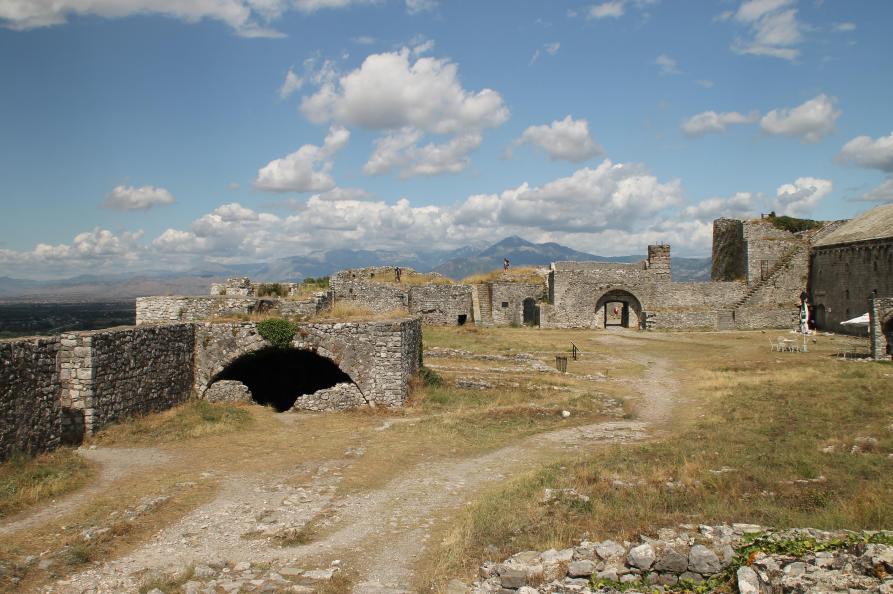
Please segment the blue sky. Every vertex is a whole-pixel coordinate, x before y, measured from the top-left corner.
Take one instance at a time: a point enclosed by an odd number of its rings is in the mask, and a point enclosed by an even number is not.
[[[534,241],[554,241],[603,255],[641,253],[648,242],[669,241],[677,255],[709,255],[711,220],[719,216],[747,216],[770,211],[823,219],[847,218],[893,197],[893,80],[890,74],[892,2],[823,0],[521,2],[420,0],[0,0],[0,275],[46,278],[93,272],[190,269],[206,262],[248,262],[342,247],[417,250],[487,244],[513,233]]]

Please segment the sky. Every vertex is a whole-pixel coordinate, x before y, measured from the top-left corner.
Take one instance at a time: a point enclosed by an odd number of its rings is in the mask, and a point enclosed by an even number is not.
[[[535,242],[553,241],[603,256],[643,253],[648,243],[671,243],[674,255],[708,256],[713,219],[771,212],[827,220],[849,218],[893,197],[893,35],[893,3],[886,0],[600,0],[595,2],[487,0],[0,0],[0,276],[42,279],[94,274],[197,270],[210,263],[235,264],[344,248],[412,252],[487,245],[513,234]]]

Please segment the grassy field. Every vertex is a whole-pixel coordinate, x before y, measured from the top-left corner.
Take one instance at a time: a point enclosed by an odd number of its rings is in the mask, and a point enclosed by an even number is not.
[[[53,452],[31,457],[16,455],[0,465],[0,519],[73,491],[85,484],[95,476],[96,470],[90,463],[80,457],[70,448],[62,448]]]
[[[519,551],[566,547],[586,532],[594,539],[630,537],[683,523],[751,522],[770,526],[867,529],[893,528],[893,458],[893,365],[887,363],[840,361],[832,357],[842,341],[821,337],[811,353],[770,353],[765,333],[664,335],[636,346],[643,353],[672,359],[678,369],[680,406],[665,437],[645,443],[606,448],[587,455],[567,457],[495,489],[480,499],[447,531],[442,542],[420,563],[419,586],[433,592],[453,575],[471,576],[482,561],[500,559]],[[542,504],[544,488],[572,488],[591,498],[586,504],[575,499]]]

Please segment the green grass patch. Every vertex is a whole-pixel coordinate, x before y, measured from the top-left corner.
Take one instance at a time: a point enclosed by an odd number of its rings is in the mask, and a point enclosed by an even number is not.
[[[107,445],[124,445],[136,443],[149,443],[168,442],[238,431],[251,426],[252,418],[245,405],[212,403],[202,400],[192,400],[184,404],[165,411],[131,419],[104,429],[91,438],[92,443]]]
[[[26,508],[73,491],[84,484],[96,474],[94,466],[79,456],[70,448],[62,448],[55,451],[33,457],[16,454],[0,465],[0,518],[4,518]]]

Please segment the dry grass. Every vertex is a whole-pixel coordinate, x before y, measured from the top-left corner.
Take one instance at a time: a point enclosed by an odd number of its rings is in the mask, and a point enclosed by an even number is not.
[[[42,454],[35,457],[16,455],[0,465],[0,519],[15,513],[73,491],[89,481],[96,473],[95,466],[79,456],[70,448],[62,448],[53,452]]]
[[[210,321],[216,323],[229,323],[258,322],[273,318],[281,318],[282,316],[277,312],[266,312],[262,313],[250,313],[222,315],[213,317]]]
[[[253,421],[247,405],[212,403],[202,400],[192,400],[186,403],[159,413],[135,418],[125,422],[112,425],[99,432],[90,439],[90,443],[109,446],[113,445],[152,444],[177,441],[234,432],[247,428]]]
[[[397,309],[382,311],[375,311],[355,301],[347,300],[338,300],[331,308],[319,312],[309,320],[312,321],[351,321],[374,320],[385,320],[407,318],[408,314],[405,310]]]
[[[419,586],[435,592],[452,576],[471,575],[482,561],[501,559],[517,551],[567,546],[587,531],[595,539],[621,539],[684,523],[750,522],[773,526],[809,526],[821,528],[890,529],[893,507],[889,483],[893,433],[888,429],[893,419],[893,364],[840,362],[833,359],[834,344],[813,345],[814,354],[770,354],[761,333],[742,334],[657,336],[653,344],[639,347],[676,358],[687,404],[669,436],[659,441],[606,448],[587,455],[565,458],[495,489],[477,501],[446,532],[442,545],[429,552],[420,564]],[[542,504],[542,491],[546,488],[572,488],[590,497],[588,504],[572,499]],[[850,453],[858,436],[877,437],[878,444],[864,453]],[[629,486],[616,487],[615,479]],[[832,444],[834,452],[821,451]]]
[[[520,267],[516,268],[511,268],[507,271],[499,269],[488,272],[471,275],[461,280],[460,284],[478,284],[490,282],[510,282],[540,284],[544,284],[544,277],[539,268],[529,267]]]

